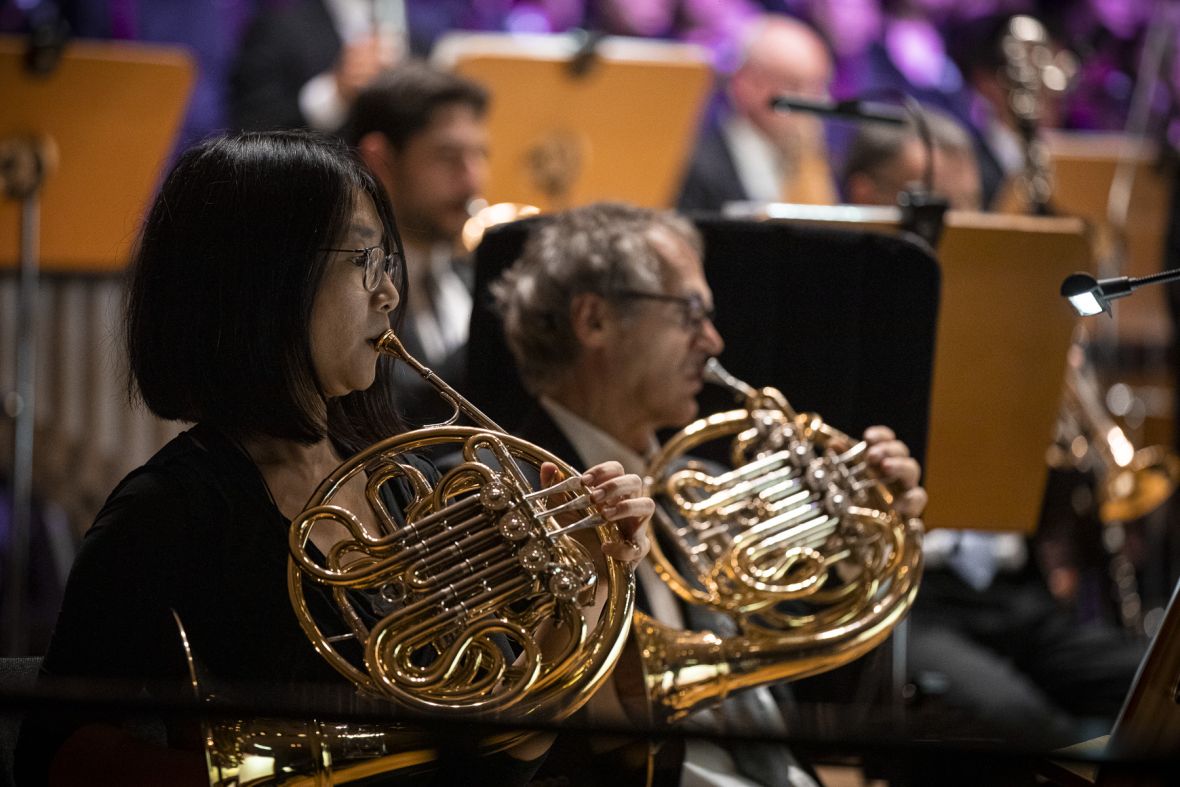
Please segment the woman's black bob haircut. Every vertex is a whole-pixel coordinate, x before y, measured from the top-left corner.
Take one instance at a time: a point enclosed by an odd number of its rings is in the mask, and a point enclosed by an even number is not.
[[[376,382],[371,388],[325,403],[311,360],[309,326],[313,301],[330,254],[322,250],[342,244],[359,194],[371,198],[383,226],[386,251],[403,249],[387,196],[367,170],[342,144],[304,131],[235,134],[207,140],[183,153],[167,177],[147,217],[129,271],[126,324],[130,392],[162,419],[207,423],[234,437],[265,435],[311,443],[328,435],[343,450],[353,451],[400,430],[390,382],[393,360],[382,357]],[[406,302],[405,265],[396,286]],[[400,322],[401,305],[392,317]]]

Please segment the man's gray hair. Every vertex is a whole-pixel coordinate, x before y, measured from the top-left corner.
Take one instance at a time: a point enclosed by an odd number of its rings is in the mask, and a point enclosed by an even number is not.
[[[571,323],[571,303],[581,293],[596,293],[606,298],[625,290],[662,292],[667,282],[666,263],[649,241],[652,231],[665,231],[685,241],[700,257],[703,246],[699,233],[688,220],[670,211],[659,211],[618,203],[598,203],[545,217],[525,245],[521,258],[490,288],[503,321],[505,337],[526,386],[535,396],[548,390],[576,361],[580,348]],[[626,299],[612,299],[617,309],[626,309],[631,302]]]

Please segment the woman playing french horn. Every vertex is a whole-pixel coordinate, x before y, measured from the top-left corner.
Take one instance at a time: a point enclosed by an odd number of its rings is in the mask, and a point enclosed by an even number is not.
[[[126,326],[132,388],[151,411],[162,418],[195,423],[117,486],[90,529],[70,577],[61,614],[42,669],[42,685],[68,680],[119,681],[137,691],[143,686],[183,688],[185,672],[172,611],[182,620],[192,651],[207,672],[225,683],[291,686],[342,682],[300,630],[287,595],[288,529],[318,485],[347,456],[400,428],[385,382],[392,360],[377,353],[376,342],[397,321],[406,293],[398,233],[385,193],[342,147],[307,134],[278,132],[213,139],[185,152],[169,174],[146,220],[131,268]],[[107,720],[41,712],[26,720],[17,757],[20,783],[95,783],[105,775],[122,783],[207,783],[201,751],[147,746]],[[640,480],[610,461],[588,469],[582,480],[605,520],[617,525],[621,538],[602,544],[601,552],[632,565],[648,552],[643,524],[654,507],[640,492]],[[525,783],[549,742],[535,737],[477,763],[485,783]],[[335,502],[355,512],[366,511],[363,475],[341,487]],[[314,547],[328,555],[342,534],[328,526],[310,536]],[[543,465],[542,483],[554,481],[555,467]],[[438,477],[432,467],[421,461],[423,476]],[[360,514],[364,529],[377,527]]]

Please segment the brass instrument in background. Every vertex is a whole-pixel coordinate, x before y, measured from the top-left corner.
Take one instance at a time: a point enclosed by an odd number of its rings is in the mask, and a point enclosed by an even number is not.
[[[1056,442],[1049,450],[1048,464],[1055,469],[1093,474],[1095,514],[1105,527],[1100,539],[1107,556],[1107,567],[1121,624],[1136,635],[1144,633],[1142,602],[1136,569],[1126,551],[1123,524],[1144,518],[1169,500],[1180,478],[1180,460],[1164,445],[1137,449],[1110,413],[1094,362],[1094,348],[1118,343],[1117,324],[1113,333],[1097,341],[1079,328],[1069,351]],[[1066,91],[1077,72],[1077,59],[1065,49],[1055,52],[1043,24],[1030,16],[1014,15],[1000,46],[1007,63],[1002,73],[1008,92],[1008,103],[1023,145],[1024,170],[1016,182],[1022,189],[1002,194],[998,202],[1006,212],[1051,214],[1054,187],[1047,145],[1039,132],[1047,105]],[[1110,187],[1106,224],[1096,227],[1095,250],[1105,276],[1118,276],[1126,262],[1126,224],[1134,167],[1120,163]],[[1075,580],[1059,582],[1061,596],[1070,596]],[[1076,576],[1076,568],[1048,569],[1065,577]]]
[[[1018,179],[1025,210],[1018,211],[1039,215],[1052,215],[1051,202],[1053,183],[1048,147],[1040,133],[1047,102],[1058,100],[1068,89],[1078,70],[1076,57],[1066,49],[1054,50],[1045,26],[1033,16],[1018,14],[1010,19],[999,45],[1005,64],[1000,73],[1001,81],[1006,88],[1008,105],[1023,149],[1024,168]]]
[[[479,427],[436,425],[386,439],[353,456],[325,479],[291,526],[288,588],[297,619],[320,655],[367,696],[387,699],[406,709],[465,718],[557,720],[576,712],[607,678],[623,647],[633,611],[634,581],[628,567],[588,550],[572,534],[593,531],[599,544],[617,536],[592,503],[577,471],[543,449],[509,435],[406,351],[391,330],[378,341],[377,350],[404,360]],[[217,724],[204,731],[212,785],[278,783],[312,777],[340,783],[427,763],[437,756],[427,735],[404,725],[347,725],[257,720]],[[403,454],[440,445],[460,447],[464,461],[433,484]],[[365,475],[365,496],[381,535],[368,534],[359,515],[333,502],[348,480]],[[518,464],[538,467],[545,461],[556,463],[566,480],[535,493]],[[402,478],[414,493],[401,524],[383,501],[383,486]],[[308,607],[307,590],[312,584],[328,587],[339,618],[319,621]],[[312,531],[325,525],[348,533],[325,555],[309,548]],[[498,735],[480,742],[488,753],[508,747],[525,738],[523,733]],[[606,584],[606,601],[596,621],[583,612],[594,600],[600,582]],[[357,604],[363,595],[381,618],[369,626]],[[582,518],[562,524],[555,517]],[[505,654],[504,641],[519,655]]]
[[[1055,441],[1050,447],[1047,458],[1049,466],[1061,471],[1086,473],[1092,480],[1094,491],[1094,513],[1103,527],[1100,540],[1107,557],[1106,569],[1110,579],[1119,623],[1129,632],[1137,636],[1144,633],[1144,604],[1140,593],[1137,570],[1126,550],[1126,525],[1144,519],[1159,509],[1171,498],[1180,482],[1180,460],[1172,450],[1162,444],[1137,449],[1111,414],[1097,379],[1094,366],[1086,356],[1091,344],[1080,325],[1067,355],[1062,402]],[[1072,569],[1051,569],[1068,578]]]
[[[480,198],[471,201],[468,205],[469,219],[465,222],[460,236],[463,249],[472,254],[479,245],[485,233],[492,227],[541,214],[540,208],[531,204],[505,202],[489,204],[485,199]]]
[[[1086,341],[1081,340],[1071,346],[1068,356],[1060,441],[1066,444],[1068,457],[1057,464],[1093,472],[1100,521],[1107,525],[1134,521],[1152,513],[1171,497],[1180,479],[1180,459],[1167,447],[1160,445],[1136,448],[1109,413],[1092,366],[1085,358]]]
[[[865,462],[866,443],[856,443],[812,413],[796,413],[781,393],[772,387],[757,390],[734,378],[713,358],[705,371],[708,380],[735,391],[744,401],[743,408],[698,419],[670,439],[648,469],[645,486],[658,505],[651,554],[658,574],[685,602],[704,605],[733,617],[740,633],[727,639],[710,632],[679,632],[637,611],[634,634],[643,661],[648,697],[657,716],[672,722],[737,690],[818,674],[850,662],[879,645],[906,615],[918,591],[921,569],[921,521],[902,517],[892,508],[893,493],[872,477]],[[715,476],[700,461],[684,460],[705,443],[729,438],[732,470]]]

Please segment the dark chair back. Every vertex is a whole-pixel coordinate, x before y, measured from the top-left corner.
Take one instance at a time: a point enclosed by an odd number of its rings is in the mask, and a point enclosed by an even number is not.
[[[41,662],[41,657],[10,657],[0,659],[0,696],[15,693],[23,693],[31,691],[35,683]],[[0,787],[10,787],[14,785],[13,768],[13,758],[23,716],[12,711],[0,714]]]

